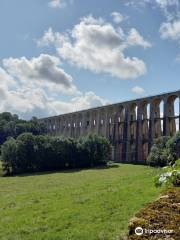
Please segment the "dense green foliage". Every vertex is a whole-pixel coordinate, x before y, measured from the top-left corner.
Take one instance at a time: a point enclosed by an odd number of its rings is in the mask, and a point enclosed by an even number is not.
[[[176,133],[172,138],[170,138],[166,145],[167,150],[168,148],[169,156],[169,161],[172,163],[170,164],[174,164],[174,162],[178,159],[177,152],[177,144],[180,140],[180,132]]]
[[[69,170],[57,173],[45,173],[4,178],[0,176],[0,207],[1,211],[0,218],[0,239],[3,240],[98,240],[118,240],[127,232],[129,219],[147,203],[152,201],[158,197],[161,189],[154,186],[153,180],[160,170],[146,166],[123,164],[119,164],[119,167],[109,168],[103,168],[75,171]]]
[[[178,160],[176,160],[174,164],[172,166],[166,167],[163,168],[163,172],[155,178],[155,185],[158,186],[166,185],[167,186],[171,185],[176,186],[180,186],[180,159]]]
[[[147,159],[148,164],[152,166],[158,166],[162,167],[168,165],[169,159],[169,153],[167,148],[166,147],[167,142],[169,139],[169,137],[162,137],[155,139],[149,155]]]
[[[109,159],[110,147],[110,142],[103,137],[95,135],[90,135],[84,138],[76,140],[69,138],[65,138],[45,136],[42,135],[36,136],[30,133],[23,133],[16,138],[18,139],[11,138],[6,141],[2,146],[2,162],[3,170],[6,175],[38,171],[43,171],[58,170],[68,168],[79,168],[96,166],[100,165],[104,165]]]
[[[147,161],[150,166],[158,166],[163,167],[169,165],[169,164],[172,165],[178,157],[177,154],[176,146],[178,141],[180,141],[180,132],[179,132],[174,135],[176,136],[170,137],[162,137],[155,139],[149,155]]]
[[[35,135],[43,134],[46,133],[46,128],[44,124],[39,122],[38,121],[34,116],[30,121],[26,121],[21,119],[19,119],[18,115],[14,114],[13,116],[12,114],[8,112],[3,112],[5,113],[0,113],[0,145],[4,143],[9,137],[13,137],[15,138],[22,133],[26,132],[30,132],[34,134]]]

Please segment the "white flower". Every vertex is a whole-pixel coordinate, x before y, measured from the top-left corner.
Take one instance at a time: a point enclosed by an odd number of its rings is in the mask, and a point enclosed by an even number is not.
[[[172,172],[167,172],[162,174],[161,173],[159,180],[160,185],[161,184],[166,182],[168,180],[166,179],[172,176]]]

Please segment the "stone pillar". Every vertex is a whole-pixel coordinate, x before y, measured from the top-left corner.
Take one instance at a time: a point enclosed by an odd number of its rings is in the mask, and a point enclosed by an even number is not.
[[[81,131],[80,135],[83,136],[84,136],[85,130],[86,120],[85,116],[85,112],[82,112],[81,116],[82,122]]]
[[[149,152],[153,143],[154,135],[154,106],[153,101],[151,101],[150,106],[150,113],[149,128]]]
[[[99,110],[99,135],[104,136],[105,136],[105,119],[104,110]]]
[[[94,133],[94,113],[92,110],[90,113],[90,129],[91,133]]]
[[[100,115],[99,110],[96,110],[96,127],[95,125],[96,129],[95,127],[96,130],[95,131],[97,135],[99,135],[100,121]]]
[[[168,115],[169,117],[168,109],[168,105],[167,96],[164,100],[164,112],[163,127],[163,136],[168,136],[169,134],[169,122]]]
[[[136,136],[136,144],[137,154],[136,158],[137,156],[136,161],[139,162],[143,162],[142,155],[142,106],[141,101],[138,105],[137,117],[137,121]]]
[[[105,115],[105,124],[104,122],[105,126],[105,134],[106,138],[109,138],[108,132],[109,128],[109,124],[108,113],[108,108],[106,108]]]
[[[180,130],[180,93],[178,94],[179,100],[179,132]]]
[[[110,135],[112,135],[112,112],[111,109],[108,109],[107,118],[107,137],[112,144],[112,136],[110,138]],[[111,119],[111,124],[110,121],[110,117]]]
[[[112,146],[111,149],[111,157],[112,161],[113,161],[117,160],[115,158],[115,146]]]
[[[125,109],[125,122],[124,133],[125,149],[125,156],[126,162],[129,162],[129,157],[130,153],[129,155],[130,147],[130,126],[129,111],[129,105],[127,105]]]

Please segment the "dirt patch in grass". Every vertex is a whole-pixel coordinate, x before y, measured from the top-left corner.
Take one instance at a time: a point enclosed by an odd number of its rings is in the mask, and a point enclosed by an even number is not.
[[[148,239],[152,240],[159,239],[180,240],[180,187],[174,187],[169,190],[157,200],[150,204],[149,204],[138,213],[135,216],[129,223],[129,233],[128,240],[141,239],[141,240]],[[143,230],[143,234],[139,235],[135,234],[135,229],[140,226]],[[170,230],[172,231],[165,232],[165,230]],[[150,234],[149,230],[153,230]]]

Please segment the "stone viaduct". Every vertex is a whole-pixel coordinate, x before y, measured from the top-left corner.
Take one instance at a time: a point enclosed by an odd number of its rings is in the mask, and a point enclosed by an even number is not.
[[[161,136],[171,136],[175,134],[175,132],[180,130],[180,90],[176,91],[153,96],[147,97],[100,107],[80,111],[41,119],[46,124],[49,134],[57,136],[62,136],[76,138],[87,135],[89,133],[95,133],[104,136],[109,139],[112,144],[112,160],[120,162],[124,162],[145,163],[146,160],[154,139]]]

